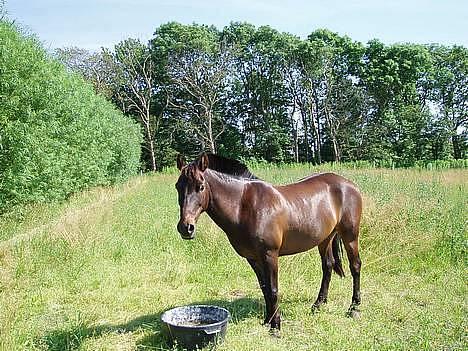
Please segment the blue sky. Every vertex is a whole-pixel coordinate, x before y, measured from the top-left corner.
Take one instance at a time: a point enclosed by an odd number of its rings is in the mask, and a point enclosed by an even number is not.
[[[372,38],[377,38],[388,44],[398,42],[458,44],[468,46],[468,0],[331,0],[327,1],[303,0],[225,0],[199,0],[195,1],[167,0],[6,0],[6,6],[9,16],[39,36],[46,48],[75,46],[92,50],[101,47],[111,47],[118,42],[129,37],[139,38],[145,41],[151,37],[156,27],[170,21],[211,24],[221,28],[233,21],[246,21],[258,26],[267,24],[278,30],[295,34],[303,38],[317,28],[326,28],[365,43]]]

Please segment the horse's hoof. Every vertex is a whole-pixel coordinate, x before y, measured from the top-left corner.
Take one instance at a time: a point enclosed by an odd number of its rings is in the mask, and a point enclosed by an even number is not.
[[[320,303],[315,303],[311,306],[311,310],[312,314],[318,313],[323,307],[326,303],[327,302],[322,302]]]
[[[359,310],[355,309],[351,309],[347,312],[347,316],[350,318],[355,319],[360,319],[361,317],[361,312]]]
[[[275,328],[270,328],[269,333],[271,337],[280,338],[281,338],[281,334],[279,329]]]

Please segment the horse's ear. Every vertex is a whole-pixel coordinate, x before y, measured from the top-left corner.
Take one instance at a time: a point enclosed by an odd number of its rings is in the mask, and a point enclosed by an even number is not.
[[[182,154],[178,154],[177,157],[177,167],[180,171],[186,164],[186,162],[184,156]]]
[[[209,162],[208,156],[205,151],[199,157],[197,165],[199,170],[202,172],[203,172],[208,168]]]

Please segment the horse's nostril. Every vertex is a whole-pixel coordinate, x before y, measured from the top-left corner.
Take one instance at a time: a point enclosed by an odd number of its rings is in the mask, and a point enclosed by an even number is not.
[[[193,224],[188,224],[187,229],[188,233],[191,234],[194,232],[195,228]]]

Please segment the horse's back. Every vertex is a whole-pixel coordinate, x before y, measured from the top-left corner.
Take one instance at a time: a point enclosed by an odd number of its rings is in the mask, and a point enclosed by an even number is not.
[[[302,180],[306,184],[311,188],[318,187],[325,187],[330,195],[330,200],[334,205],[339,215],[340,218],[346,215],[351,215],[360,219],[362,208],[362,197],[360,192],[356,185],[353,182],[342,176],[334,173],[322,173],[318,174],[315,174]]]
[[[344,177],[334,173],[319,173],[317,174],[313,174],[294,183],[275,187],[277,189],[287,198],[292,198],[298,196],[308,196],[322,192],[330,192],[339,200],[344,200],[343,198],[347,196],[350,197],[355,197],[360,199],[361,195],[356,185],[352,182]]]

